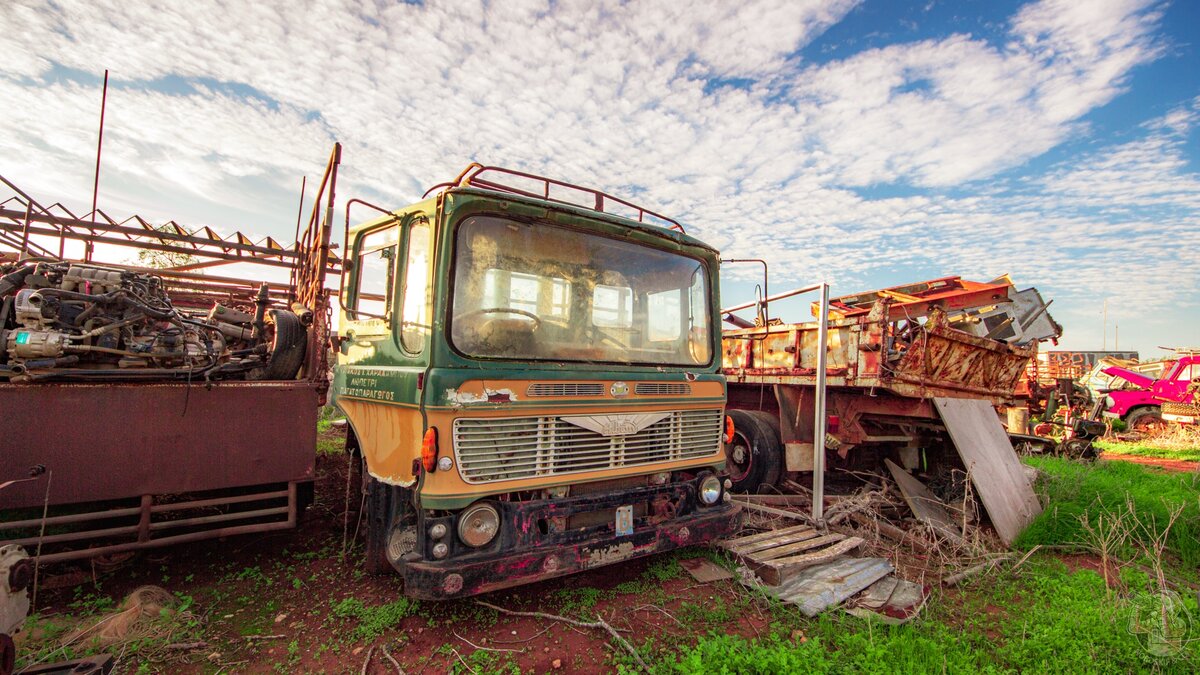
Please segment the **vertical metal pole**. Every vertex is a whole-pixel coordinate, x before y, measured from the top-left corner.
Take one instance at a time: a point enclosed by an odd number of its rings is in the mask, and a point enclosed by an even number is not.
[[[93,195],[91,215],[92,222],[95,222],[96,218],[98,195],[98,184],[101,159],[102,145],[106,104],[107,90],[109,71],[105,69],[102,93],[102,102],[100,115],[96,162],[95,166]],[[90,261],[93,250],[93,245],[90,240],[85,242],[85,253],[84,257],[85,261]]]
[[[294,248],[297,255],[295,265],[293,265],[291,273],[291,286],[289,289],[288,297],[289,305],[293,302],[297,300],[297,291],[298,281],[301,275],[300,268],[300,262],[304,259],[303,252],[303,247],[300,240],[300,228],[303,215],[306,184],[306,176],[303,176],[300,197],[300,203],[298,211],[294,243]],[[306,241],[308,233],[306,230]]]
[[[26,211],[22,233],[22,248],[18,260],[23,260],[28,257],[31,257],[31,252],[29,246],[32,206],[33,205],[32,198],[29,198]]]
[[[1102,306],[1103,321],[1102,351],[1107,351],[1107,299],[1105,299]]]
[[[829,300],[829,286],[824,281],[820,286],[820,313],[818,324],[816,382],[814,407],[813,470],[813,495],[812,518],[818,524],[823,524],[824,475],[825,467],[825,439],[827,431],[826,396],[827,355]]]

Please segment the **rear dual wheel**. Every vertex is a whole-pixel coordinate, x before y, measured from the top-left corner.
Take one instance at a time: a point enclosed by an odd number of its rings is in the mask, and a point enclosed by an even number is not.
[[[733,420],[735,429],[733,441],[725,444],[727,473],[732,484],[731,491],[735,493],[756,493],[765,486],[770,486],[778,482],[782,472],[783,450],[778,419],[773,415],[762,411],[730,410],[726,412]]]

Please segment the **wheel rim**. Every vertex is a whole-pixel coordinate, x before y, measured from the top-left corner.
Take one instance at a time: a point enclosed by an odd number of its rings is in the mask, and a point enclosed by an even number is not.
[[[1148,434],[1154,433],[1165,427],[1165,423],[1161,419],[1150,416],[1144,416],[1134,421],[1132,426],[1132,430]]]
[[[735,430],[733,442],[725,445],[729,477],[736,482],[743,480],[750,472],[753,462],[753,456],[750,441],[743,435]]]

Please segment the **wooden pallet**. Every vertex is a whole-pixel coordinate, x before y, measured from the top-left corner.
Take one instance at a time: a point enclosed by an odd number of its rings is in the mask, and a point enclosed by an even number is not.
[[[776,586],[805,568],[832,560],[860,546],[864,541],[860,538],[835,533],[823,535],[807,524],[747,536],[721,542],[717,545],[735,555],[769,585]]]

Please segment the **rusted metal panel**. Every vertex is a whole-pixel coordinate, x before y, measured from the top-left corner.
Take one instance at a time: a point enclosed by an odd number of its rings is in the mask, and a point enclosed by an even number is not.
[[[923,330],[894,367],[890,377],[913,387],[892,387],[895,391],[909,395],[926,397],[939,394],[932,392],[954,392],[1003,401],[1011,400],[1016,386],[1034,352],[1034,348],[1021,348],[985,338],[976,337],[949,327],[942,312],[937,312],[930,317]]]
[[[112,383],[0,384],[0,406],[6,421],[0,480],[24,477],[30,467],[41,464],[49,470],[39,478],[0,489],[0,509],[40,507],[48,492],[50,505],[106,500],[153,494],[169,494],[313,479],[319,387],[311,382],[238,382],[210,383]]]
[[[879,302],[870,314],[829,322],[827,344],[827,385],[834,388],[880,389],[905,397],[962,396],[992,399],[999,403],[1009,401],[1036,347],[1020,348],[995,340],[977,337],[949,326],[944,313],[934,309],[926,322],[915,329],[912,340],[902,344],[892,336],[887,302]],[[815,386],[818,334],[817,323],[773,326],[764,333],[763,328],[727,330],[723,339],[724,373],[732,383],[807,386]]]
[[[926,314],[935,309],[946,311],[962,310],[1001,303],[1009,300],[1011,281],[1004,277],[990,282],[974,282],[954,276],[830,299],[830,317],[840,319],[871,314],[877,301],[883,299],[889,301],[889,321],[895,321]],[[813,303],[813,316],[819,316],[819,308]]]

